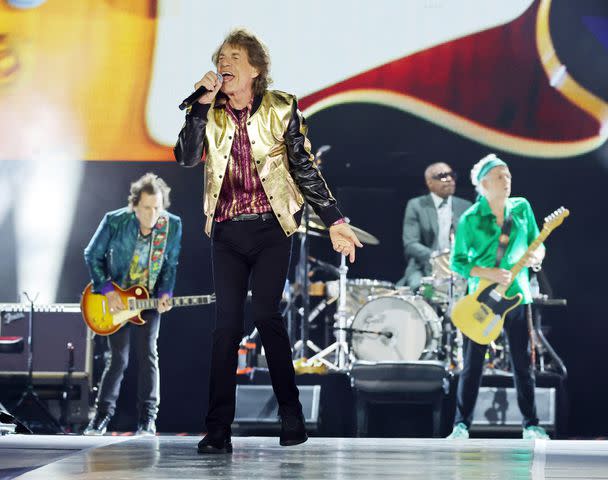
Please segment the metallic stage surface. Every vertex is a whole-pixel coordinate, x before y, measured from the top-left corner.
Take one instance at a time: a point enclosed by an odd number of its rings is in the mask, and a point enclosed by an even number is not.
[[[197,454],[196,447],[199,437],[168,436],[142,437],[19,436],[19,435],[0,436],[0,479],[146,479],[271,479],[280,478],[303,479],[449,479],[593,479],[608,478],[608,441],[537,441],[486,439],[459,440],[431,439],[314,438],[303,445],[285,448],[278,446],[278,438],[258,437],[237,437],[233,439],[235,454],[215,456]]]

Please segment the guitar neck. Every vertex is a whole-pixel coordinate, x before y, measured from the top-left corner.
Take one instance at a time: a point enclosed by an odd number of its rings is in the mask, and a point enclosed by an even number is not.
[[[192,306],[208,304],[214,301],[214,295],[200,295],[198,296],[189,296],[173,297],[169,299],[169,304],[175,307]],[[159,303],[159,298],[148,298],[150,299],[135,300],[135,306],[137,310],[143,310],[157,308]]]
[[[511,285],[517,276],[520,272],[525,266],[526,260],[529,254],[537,249],[545,240],[548,237],[552,230],[547,228],[543,228],[543,229],[534,241],[530,245],[523,256],[520,259],[510,270],[512,276],[512,280],[507,286],[501,285],[496,288],[496,291],[502,295],[504,295],[506,291]]]

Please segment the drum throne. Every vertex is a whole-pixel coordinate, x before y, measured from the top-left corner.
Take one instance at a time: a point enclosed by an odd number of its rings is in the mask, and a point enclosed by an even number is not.
[[[368,436],[369,410],[372,404],[419,404],[432,405],[432,429],[433,437],[439,437],[441,433],[441,424],[442,404],[449,391],[451,373],[447,371],[444,362],[432,360],[420,360],[418,361],[384,361],[380,362],[358,361],[354,362],[350,371],[351,383],[355,397],[356,419],[356,433],[358,437]]]

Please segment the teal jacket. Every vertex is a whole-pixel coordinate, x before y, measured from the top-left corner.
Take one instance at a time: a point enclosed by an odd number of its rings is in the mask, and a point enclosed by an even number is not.
[[[104,217],[84,252],[85,261],[88,267],[93,284],[93,291],[104,294],[113,289],[111,281],[123,287],[131,263],[137,239],[139,224],[134,212],[126,207],[106,213]],[[164,260],[154,288],[152,295],[160,297],[164,294],[172,295],[175,283],[178,260],[181,244],[182,228],[181,219],[177,216],[166,212],[169,217],[169,227],[167,243],[164,253]]]

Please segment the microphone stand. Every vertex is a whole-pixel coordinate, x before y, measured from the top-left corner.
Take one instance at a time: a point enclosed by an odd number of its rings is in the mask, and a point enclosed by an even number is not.
[[[72,376],[74,369],[74,346],[72,342],[68,342],[67,347],[68,357],[66,373],[64,380],[63,390],[61,396],[60,408],[61,412],[59,423],[67,430],[70,430],[68,423],[70,402],[72,397]]]
[[[20,398],[14,408],[16,412],[23,404],[32,403],[37,406],[42,413],[48,420],[51,426],[55,428],[55,432],[66,433],[63,428],[53,416],[35,391],[33,383],[33,353],[34,349],[33,334],[34,304],[37,297],[32,300],[26,292],[23,293],[29,303],[28,330],[27,345],[28,343],[28,353],[27,362],[28,368],[27,385]],[[32,430],[31,426],[26,423],[28,422],[21,420],[25,425]]]

